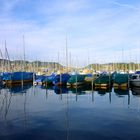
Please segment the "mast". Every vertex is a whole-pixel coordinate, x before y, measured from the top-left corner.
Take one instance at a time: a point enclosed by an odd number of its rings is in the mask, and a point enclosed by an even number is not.
[[[66,35],[66,71],[68,74],[68,51],[67,38],[67,33]]]
[[[122,46],[122,68],[123,72],[125,72],[125,68],[124,55],[124,48]]]
[[[23,71],[25,71],[25,38],[23,34]]]
[[[62,83],[61,70],[60,64],[59,61],[60,63],[59,53],[58,51],[58,63],[59,67],[58,65],[59,69],[58,67],[60,76],[60,81],[58,82]]]
[[[69,139],[69,118],[68,120],[69,115],[68,104],[69,103],[68,100],[69,102],[68,97],[68,92],[67,95],[67,106],[66,115],[67,119],[66,123],[67,127],[67,140]],[[66,35],[66,73],[68,73],[68,52],[67,39],[67,33]]]
[[[24,79],[24,73],[23,73],[25,70],[25,39],[23,34],[23,59],[22,63],[23,62],[22,70],[21,79],[21,83],[22,89],[23,91]]]
[[[8,69],[9,67],[9,71],[13,71],[12,67],[11,66],[10,59],[7,48],[6,39],[5,41],[5,55],[7,63]]]
[[[4,72],[4,58],[1,50],[0,49],[0,54],[2,59],[1,66],[2,67],[1,71]]]

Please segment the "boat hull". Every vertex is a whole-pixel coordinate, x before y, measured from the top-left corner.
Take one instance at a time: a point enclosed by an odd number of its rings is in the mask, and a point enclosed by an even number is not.
[[[131,88],[132,92],[133,95],[140,95],[140,87],[135,87]]]
[[[102,87],[100,88],[106,87],[110,87],[112,84],[112,77],[109,75],[100,75],[99,77],[94,80],[94,83],[95,87]]]
[[[109,87],[109,84],[105,83],[101,84],[96,84],[95,82],[95,87]]]
[[[31,72],[15,72],[11,73],[4,73],[3,78],[3,83],[7,85],[16,84],[20,84],[33,82],[33,73]]]
[[[9,85],[12,84],[16,84],[29,83],[33,82],[32,78],[31,80],[29,80],[19,81],[21,80],[17,81],[9,80],[5,81],[5,84]]]
[[[114,88],[127,88],[129,83],[129,74],[122,74],[118,73],[120,74],[116,74],[114,78],[113,85]]]
[[[114,83],[113,85],[114,89],[127,89],[128,87],[128,83],[121,83],[123,84]]]
[[[130,80],[131,87],[132,86],[140,87],[140,79],[133,79],[135,80]]]
[[[68,80],[69,80],[70,76],[69,74],[65,73],[61,74],[59,74],[55,76],[53,80],[53,84],[57,86],[65,86],[66,85]]]
[[[84,82],[77,82],[75,83],[67,83],[67,86],[70,87],[74,87],[84,85]]]

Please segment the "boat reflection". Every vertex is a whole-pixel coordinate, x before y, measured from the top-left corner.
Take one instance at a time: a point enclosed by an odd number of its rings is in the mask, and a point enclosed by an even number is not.
[[[130,96],[129,89],[127,88],[123,89],[114,89],[114,93],[119,97],[129,96],[128,97],[128,105],[130,105]]]
[[[131,88],[131,90],[133,95],[137,95],[140,96],[140,87],[135,87]]]
[[[86,93],[84,88],[76,87],[78,88],[69,88],[69,93],[71,93],[79,95],[86,94]]]
[[[112,89],[110,88],[103,89],[101,88],[95,88],[95,91],[97,91],[97,93],[101,95],[105,95],[107,93],[111,93],[112,91]]]
[[[53,86],[53,89],[56,94],[64,94],[68,93],[68,89],[65,87],[57,86]]]
[[[125,89],[114,89],[114,93],[115,92],[117,96],[128,95],[129,95],[129,89],[127,88]]]
[[[32,86],[32,84],[24,84],[23,86],[21,85],[13,85],[9,87],[6,88],[8,88],[10,93],[26,93],[28,89],[30,89]]]
[[[15,97],[18,104],[18,97],[20,100],[20,105],[17,107],[20,108],[22,111],[23,109],[23,123],[24,127],[27,126],[27,110],[26,112],[27,104],[27,99],[28,99],[27,95],[29,95],[26,93],[30,93],[29,90],[30,88],[31,90],[32,84],[24,84],[23,86],[18,84],[19,85],[14,85],[6,87],[2,89],[1,88],[0,101],[1,101],[0,106],[0,119],[2,119],[7,122],[7,121],[10,117],[11,109],[13,106],[15,102],[14,103],[14,99]]]

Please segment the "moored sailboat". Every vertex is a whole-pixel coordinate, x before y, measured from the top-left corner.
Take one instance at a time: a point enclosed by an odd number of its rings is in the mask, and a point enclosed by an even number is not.
[[[125,88],[123,87],[127,88],[129,84],[129,74],[117,73],[114,77],[113,83],[113,87],[116,88]]]
[[[58,86],[65,85],[66,85],[68,80],[69,80],[70,76],[68,73],[64,73],[62,74],[57,74],[53,79],[53,84]]]
[[[85,77],[88,75],[83,74],[85,75],[77,74],[77,73],[73,75],[72,74],[69,80],[67,82],[67,86],[79,86],[85,84],[86,80],[85,82]]]
[[[24,83],[33,82],[33,72],[22,72],[18,71],[20,72],[7,72],[3,73],[3,78],[2,76],[3,81],[6,85],[13,84],[22,84],[22,80]]]
[[[102,76],[102,73],[99,77],[94,80],[94,84],[97,89],[97,87],[100,88],[106,88],[111,86],[112,82],[112,76],[109,74],[103,74]]]

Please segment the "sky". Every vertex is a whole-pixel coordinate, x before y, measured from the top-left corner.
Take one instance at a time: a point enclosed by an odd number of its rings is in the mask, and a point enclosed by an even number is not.
[[[140,62],[140,0],[0,0],[0,48],[4,55],[5,41],[6,39],[6,45],[11,60],[19,59],[23,59],[23,45],[25,43],[25,52],[26,60],[33,61],[37,60],[44,61],[54,61],[66,65],[66,45],[68,52],[68,64],[75,66],[85,66],[92,63],[124,62]],[[24,43],[23,42],[23,34],[24,36]]]

